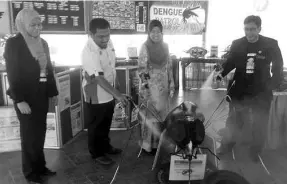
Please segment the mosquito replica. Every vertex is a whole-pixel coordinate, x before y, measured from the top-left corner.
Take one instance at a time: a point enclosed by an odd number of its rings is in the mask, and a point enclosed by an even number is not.
[[[207,121],[205,121],[204,115],[198,111],[198,106],[194,103],[190,101],[185,101],[170,111],[165,120],[161,121],[156,112],[153,111],[143,104],[136,105],[130,96],[129,99],[136,110],[132,112],[140,114],[140,109],[144,108],[153,114],[154,118],[165,127],[162,133],[161,133],[156,155],[153,164],[152,169],[159,184],[185,183],[192,184],[249,184],[245,179],[236,173],[226,170],[217,170],[217,164],[209,164],[207,160],[207,156],[204,152],[205,149],[218,160],[214,148],[212,152],[209,148],[202,145],[205,139],[212,140],[206,133],[206,128],[211,124],[210,120],[214,113],[218,108],[226,100],[225,96]],[[126,144],[119,163],[112,180],[110,184],[114,182],[117,174],[120,168],[121,163],[123,162],[124,154],[129,143],[135,127],[139,126],[139,122],[130,127],[130,134],[129,139]],[[132,123],[137,120],[133,118],[130,123]],[[141,150],[138,156],[138,158],[141,154]],[[233,86],[232,84],[228,90]]]

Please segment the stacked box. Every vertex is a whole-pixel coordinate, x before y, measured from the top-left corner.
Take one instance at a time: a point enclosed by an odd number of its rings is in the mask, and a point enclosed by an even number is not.
[[[0,107],[0,153],[2,152],[17,151],[21,150],[20,129],[20,123],[17,117],[14,107],[8,106],[2,106],[4,107]],[[47,128],[45,142],[44,148],[58,148],[59,146],[58,131],[58,127],[56,122],[55,115],[54,113],[48,113],[47,118]]]
[[[0,110],[0,152],[14,151],[19,150],[21,149],[20,134],[20,124],[15,111],[14,108],[15,107],[1,107]]]

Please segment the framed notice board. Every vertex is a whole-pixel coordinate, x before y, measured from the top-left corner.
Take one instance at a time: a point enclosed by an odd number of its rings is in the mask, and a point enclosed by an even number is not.
[[[44,1],[10,1],[10,8],[12,27],[11,29],[14,34],[17,31],[15,25],[15,19],[18,13],[24,8],[34,8],[40,15],[42,20],[43,26],[43,33],[51,33],[55,34],[59,33],[72,34],[81,34],[79,33],[85,34],[86,32],[85,21],[86,23],[85,14],[85,5],[84,1],[72,1],[50,0]]]
[[[57,74],[57,79],[59,83],[59,92],[58,111],[57,111],[61,129],[62,144],[64,145],[69,141],[73,139],[83,128],[82,102],[81,83],[81,68],[75,68],[77,69],[62,72]]]
[[[89,21],[95,18],[104,18],[109,21],[111,28],[111,34],[144,34],[147,32],[148,20],[148,6],[149,2],[147,1],[103,1],[93,0],[91,1],[87,1],[86,7],[88,13]]]

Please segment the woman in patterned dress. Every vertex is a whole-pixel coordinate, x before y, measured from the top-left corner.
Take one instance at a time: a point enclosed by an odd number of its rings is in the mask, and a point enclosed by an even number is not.
[[[143,116],[140,116],[141,128],[141,145],[142,149],[146,152],[155,154],[159,139],[162,129],[159,121],[163,122],[168,112],[169,107],[169,98],[173,96],[174,92],[174,84],[170,58],[169,53],[168,45],[163,42],[163,27],[160,21],[156,20],[152,20],[149,25],[148,39],[142,46],[140,51],[138,65],[139,63],[139,75],[141,79],[139,87],[139,103],[144,104],[147,108],[142,107],[140,113]],[[155,115],[158,117],[157,119]]]

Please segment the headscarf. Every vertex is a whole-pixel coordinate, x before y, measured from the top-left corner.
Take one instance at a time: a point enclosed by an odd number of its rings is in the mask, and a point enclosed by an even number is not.
[[[158,27],[161,31],[161,32],[163,31],[163,27],[160,21],[158,20],[152,20],[149,25],[149,29],[148,38],[146,42],[145,42],[147,49],[149,57],[149,63],[157,68],[161,68],[166,64],[168,60],[169,54],[168,46],[161,40],[160,42],[156,43],[152,41],[150,37],[150,33],[154,27]]]
[[[32,55],[39,63],[41,70],[41,72],[45,72],[46,71],[47,59],[47,54],[49,53],[45,53],[45,49],[44,49],[42,40],[40,36],[36,37],[33,37],[29,35],[27,29],[31,22],[34,18],[40,18],[40,15],[33,9],[23,9],[17,14],[15,22],[17,30],[19,31],[24,38],[25,41]]]

